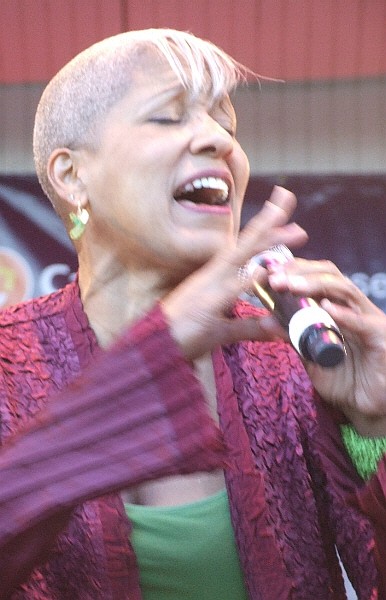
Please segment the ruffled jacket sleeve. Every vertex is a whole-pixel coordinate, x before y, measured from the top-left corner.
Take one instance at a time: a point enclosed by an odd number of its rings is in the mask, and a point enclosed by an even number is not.
[[[385,570],[386,558],[386,456],[380,461],[377,472],[367,481],[363,480],[357,472],[344,447],[340,429],[340,425],[346,422],[345,416],[333,407],[318,399],[317,403],[319,424],[317,440],[318,453],[328,480],[328,485],[336,506],[343,505],[337,513],[338,517],[337,522],[338,540],[345,527],[345,519],[350,518],[352,509],[363,516],[357,521],[356,526],[352,525],[350,543],[345,542],[340,548],[340,553],[343,558],[347,557],[346,568],[350,571],[350,565],[354,565],[349,573],[351,579],[362,583],[367,579],[371,580],[367,558],[368,553],[373,555],[377,572],[372,575],[373,581],[377,581],[377,590],[371,598],[386,599],[386,574]],[[346,531],[350,531],[350,527],[346,524]],[[360,571],[365,568],[364,572]]]
[[[95,359],[82,375],[50,401],[29,427],[15,437],[2,449],[0,457],[0,573],[7,573],[7,581],[1,585],[0,598],[7,598],[13,589],[24,580],[35,565],[45,560],[59,531],[64,527],[74,507],[85,500],[135,485],[146,480],[168,475],[216,468],[222,464],[224,448],[219,431],[207,412],[201,388],[191,367],[170,335],[159,306],[126,332],[113,348],[105,352],[100,351]]]
[[[355,500],[359,507],[370,519],[374,526],[375,534],[375,547],[374,552],[379,571],[382,575],[380,583],[380,598],[386,598],[386,576],[385,572],[386,556],[386,456],[385,454],[379,464],[377,471],[365,485],[356,491]]]

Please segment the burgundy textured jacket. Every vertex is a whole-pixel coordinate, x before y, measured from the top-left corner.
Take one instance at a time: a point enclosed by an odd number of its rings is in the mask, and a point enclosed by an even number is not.
[[[130,328],[109,352],[101,352],[83,311],[76,282],[46,298],[31,301],[0,313],[0,404],[2,449],[0,453],[0,599],[23,600],[140,600],[136,560],[129,542],[130,528],[118,491],[154,477],[224,467],[233,525],[246,584],[251,600],[338,600],[346,598],[335,547],[340,555],[360,600],[386,599],[386,462],[381,462],[378,472],[366,485],[360,480],[342,446],[339,430],[340,416],[314,396],[308,377],[293,350],[283,343],[244,343],[221,349],[214,354],[220,428],[208,416],[202,391],[192,369],[172,339],[159,306]],[[236,311],[241,316],[256,309],[241,304]]]

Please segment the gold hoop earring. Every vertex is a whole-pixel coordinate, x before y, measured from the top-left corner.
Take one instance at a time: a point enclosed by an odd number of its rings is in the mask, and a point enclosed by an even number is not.
[[[75,214],[75,212],[70,212],[69,217],[73,224],[73,226],[69,233],[71,239],[76,240],[80,239],[84,232],[89,218],[89,214],[87,210],[81,206],[80,200],[78,200],[77,210]],[[69,197],[73,200],[74,196],[72,195]]]

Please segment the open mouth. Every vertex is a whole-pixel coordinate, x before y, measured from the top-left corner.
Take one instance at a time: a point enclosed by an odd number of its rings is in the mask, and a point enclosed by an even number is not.
[[[174,195],[174,200],[179,201],[187,200],[197,204],[203,204],[215,206],[222,206],[228,203],[229,195],[229,186],[224,179],[216,177],[201,177],[186,183],[185,185],[177,189]]]

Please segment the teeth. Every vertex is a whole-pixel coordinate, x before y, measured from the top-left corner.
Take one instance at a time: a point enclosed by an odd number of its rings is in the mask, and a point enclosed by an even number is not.
[[[203,178],[198,178],[185,184],[185,186],[176,190],[174,197],[177,201],[183,199],[185,195],[193,201],[198,203],[217,204],[222,204],[228,201],[229,191],[229,187],[224,179],[217,177],[201,177]],[[201,191],[202,190],[213,190],[213,192]]]
[[[184,187],[184,191],[192,191],[195,189],[199,189],[206,188],[220,190],[223,192],[225,197],[227,196],[229,191],[229,187],[223,179],[215,177],[205,177],[193,180],[193,182],[189,183]]]
[[[203,179],[197,179],[193,181],[193,187],[196,189],[201,189],[203,186],[203,182],[202,184]]]

